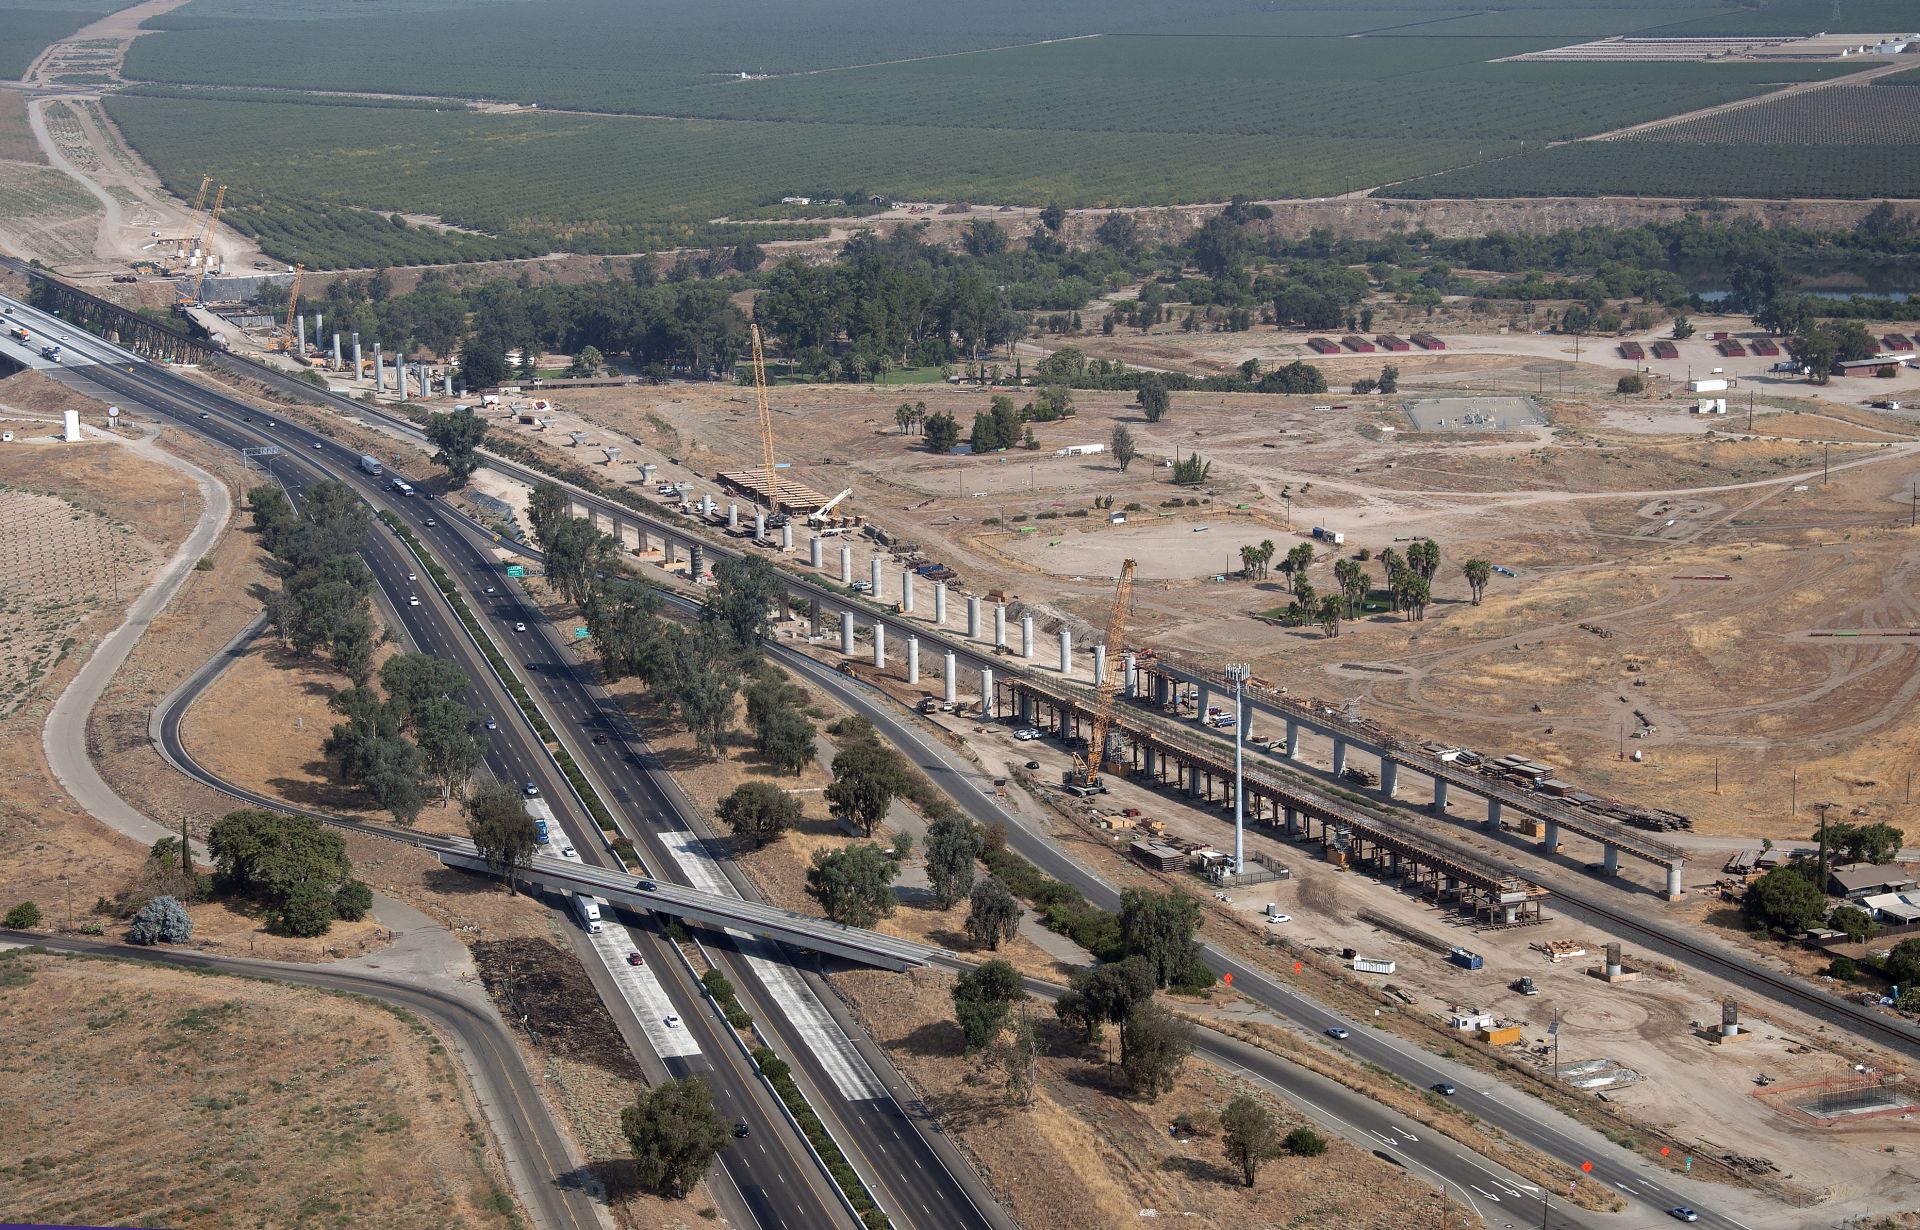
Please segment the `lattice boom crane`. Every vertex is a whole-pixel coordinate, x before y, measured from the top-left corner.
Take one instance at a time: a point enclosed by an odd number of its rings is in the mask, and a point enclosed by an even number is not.
[[[1131,558],[1124,560],[1116,587],[1114,601],[1105,634],[1107,666],[1097,686],[1092,725],[1085,756],[1076,756],[1071,785],[1090,792],[1101,789],[1101,775],[1107,756],[1106,742],[1112,723],[1114,700],[1120,676],[1124,674],[1123,643],[1129,615],[1136,562]]]

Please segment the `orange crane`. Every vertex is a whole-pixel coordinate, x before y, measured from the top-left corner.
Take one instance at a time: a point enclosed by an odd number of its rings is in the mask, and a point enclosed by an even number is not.
[[[1122,646],[1130,611],[1136,561],[1130,558],[1123,562],[1105,635],[1107,662],[1105,671],[1097,686],[1092,726],[1084,757],[1076,753],[1067,784],[1070,791],[1077,794],[1091,794],[1105,791],[1100,777],[1107,758],[1107,737],[1112,724],[1114,701],[1119,679],[1125,672]]]
[[[750,329],[752,362],[763,467],[763,490],[769,509],[779,512],[779,502],[775,493],[776,461],[771,414],[764,369],[764,355],[762,337],[758,326],[755,322]]]
[[[171,241],[182,246],[181,258],[190,254],[194,236],[191,232],[194,218],[201,212],[212,179],[211,175],[203,175],[202,181],[191,207],[189,217],[189,233]]]
[[[296,262],[293,281],[290,288],[288,310],[281,337],[269,348],[278,351],[293,351],[295,347],[294,318],[298,308],[300,287],[305,265]],[[306,356],[295,354],[304,364]]]
[[[212,257],[210,249],[202,248],[201,255],[192,295],[183,297],[183,302],[200,303],[205,279]],[[203,238],[201,242],[210,242],[218,221],[224,201],[226,187],[223,183],[219,188],[207,224],[202,233]]]

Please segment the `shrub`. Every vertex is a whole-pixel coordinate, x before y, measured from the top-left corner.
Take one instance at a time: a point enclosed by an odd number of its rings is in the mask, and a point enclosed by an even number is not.
[[[170,896],[155,897],[137,912],[133,918],[128,933],[129,942],[148,946],[158,942],[185,943],[191,939],[193,927],[192,920],[178,900]]]
[[[1616,386],[1617,393],[1627,395],[1644,393],[1645,388],[1645,381],[1639,374],[1628,374],[1620,377]]]
[[[194,571],[205,572],[209,572],[214,569],[214,565],[211,559],[203,557],[197,561],[194,566]]]
[[[1855,962],[1850,958],[1844,955],[1837,955],[1831,960],[1827,970],[1827,974],[1839,981],[1852,982],[1857,975],[1857,968]]]
[[[1296,1156],[1311,1157],[1324,1153],[1327,1147],[1327,1141],[1322,1135],[1308,1127],[1302,1126],[1294,1129],[1287,1136],[1284,1143],[1288,1152]]]
[[[32,901],[24,901],[9,909],[4,918],[4,925],[10,929],[21,930],[32,929],[40,924],[42,917],[39,907]]]
[[[366,915],[372,904],[372,894],[369,885],[357,880],[348,880],[337,888],[334,895],[334,914],[338,919],[349,922],[358,921]]]

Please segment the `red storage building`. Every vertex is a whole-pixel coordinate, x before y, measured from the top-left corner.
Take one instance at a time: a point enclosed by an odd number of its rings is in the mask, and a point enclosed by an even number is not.
[[[1422,348],[1428,350],[1447,350],[1446,344],[1440,339],[1430,333],[1422,332],[1411,335],[1411,341]]]
[[[1396,335],[1388,334],[1377,335],[1375,340],[1382,349],[1394,352],[1405,352],[1411,349],[1410,343]]]
[[[1374,344],[1361,337],[1354,335],[1345,335],[1341,342],[1350,350],[1356,353],[1372,353],[1376,349]]]
[[[1764,338],[1752,341],[1749,347],[1753,355],[1764,357],[1777,357],[1781,353],[1778,345],[1772,341]]]
[[[1341,352],[1341,347],[1329,339],[1322,337],[1314,337],[1307,340],[1307,345],[1318,354],[1336,354]]]
[[[1906,351],[1915,349],[1914,342],[1905,335],[1898,333],[1890,333],[1882,338],[1884,348],[1889,351]]]
[[[1678,358],[1677,348],[1672,341],[1663,340],[1654,342],[1651,349],[1652,356],[1656,359],[1670,360]]]
[[[1724,357],[1746,357],[1747,351],[1740,341],[1727,336],[1717,343],[1717,348]]]
[[[1628,341],[1620,344],[1619,349],[1621,356],[1626,359],[1636,361],[1644,360],[1645,353],[1641,343]]]

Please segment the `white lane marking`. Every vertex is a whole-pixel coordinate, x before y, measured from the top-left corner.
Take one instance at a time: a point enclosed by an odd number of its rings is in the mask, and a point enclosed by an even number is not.
[[[590,935],[591,944],[601,956],[614,982],[636,1017],[651,1046],[662,1059],[700,1056],[701,1049],[684,1024],[667,1026],[664,1018],[678,1013],[650,966],[629,966],[626,960],[628,949],[624,930],[618,928]]]
[[[1476,1185],[1469,1184],[1472,1190],[1478,1194],[1497,1203],[1500,1202],[1500,1197],[1484,1190]]]
[[[761,940],[747,948],[747,959],[758,977],[781,1006],[792,1028],[848,1101],[879,1100],[889,1096],[883,1084],[843,1030],[790,965],[761,955],[770,945]]]

